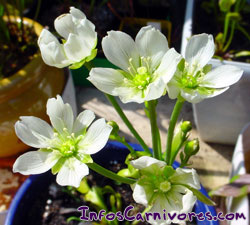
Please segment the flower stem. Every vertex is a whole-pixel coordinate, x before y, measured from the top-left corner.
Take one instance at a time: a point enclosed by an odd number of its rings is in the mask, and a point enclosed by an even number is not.
[[[183,99],[177,99],[176,103],[173,110],[170,120],[168,132],[167,139],[166,153],[166,157],[165,160],[168,165],[170,165],[171,155],[172,142],[173,140],[175,126],[179,115],[182,108],[184,102]]]
[[[134,128],[133,126],[128,119],[121,108],[116,100],[113,96],[106,94],[105,95],[110,102],[113,106],[123,121],[129,129],[134,136],[138,141],[144,150],[146,152],[150,154],[152,154],[151,153],[148,147],[145,143],[144,141],[137,132]]]
[[[154,100],[150,100],[152,101],[147,102],[149,116],[151,127],[152,144],[153,146],[153,154],[154,158],[161,160],[162,157],[161,152],[161,140],[159,130],[157,123],[156,103],[156,101]]]
[[[99,165],[94,162],[92,163],[87,163],[87,166],[94,171],[110,179],[123,183],[128,184],[132,184],[136,182],[137,181],[133,179],[120,176],[115,173],[110,171]]]

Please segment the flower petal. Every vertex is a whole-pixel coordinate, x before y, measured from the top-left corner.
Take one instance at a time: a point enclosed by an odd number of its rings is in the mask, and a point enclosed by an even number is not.
[[[15,131],[18,137],[26,144],[32,147],[39,148],[46,148],[50,146],[49,140],[53,137],[53,132],[51,127],[44,121],[40,119],[35,117],[30,116],[28,117],[20,117],[22,121],[17,121],[15,125]]]
[[[70,7],[70,13],[73,17],[75,19],[81,20],[86,18],[85,14],[80,10],[74,7]]]
[[[38,42],[43,60],[47,65],[54,66],[60,68],[62,68],[68,66],[70,63],[71,62],[67,59],[63,49],[63,47],[54,36],[48,30],[44,29],[43,29],[39,37]]]
[[[78,133],[85,129],[92,123],[95,118],[95,114],[90,110],[85,110],[79,114],[76,119],[73,126],[72,132],[76,134],[77,137],[78,135]]]
[[[95,31],[95,26],[92,22],[87,19],[82,19],[84,20],[81,20],[80,24],[76,27],[76,31],[78,36],[82,43],[83,42],[86,46],[87,44],[87,49],[91,49],[91,50],[96,47],[97,41],[97,33]]]
[[[199,85],[201,86],[213,88],[223,88],[231,85],[239,81],[243,73],[243,70],[237,67],[230,65],[223,65],[221,66],[220,66],[207,73],[204,77],[202,84]]]
[[[186,90],[181,89],[180,95],[187,101],[194,104],[198,103],[205,99],[207,96],[205,95],[201,95],[197,90],[189,89],[191,90],[184,89]]]
[[[148,57],[152,58],[151,59],[151,67],[155,68],[158,67],[162,59],[162,58],[169,48],[168,47],[168,42],[166,38],[160,31],[156,29],[151,26],[147,26],[142,28],[141,28],[137,35],[135,40],[136,46],[137,46],[141,56]]]
[[[168,213],[171,213],[173,211],[171,207],[170,202],[164,195],[160,195],[156,200],[153,205],[149,212],[152,213],[158,213],[165,212],[162,210],[167,210]],[[150,216],[148,222],[153,225],[166,225],[171,224],[172,221],[171,221],[168,216],[165,221],[162,215],[160,220],[158,217],[155,219],[154,220],[152,216]]]
[[[102,118],[97,120],[91,125],[86,134],[79,144],[79,149],[80,153],[81,151],[85,154],[94,154],[102,149],[106,144],[108,140],[110,134],[112,130],[112,127],[105,122],[105,119]]]
[[[194,188],[199,190],[201,188],[200,185],[199,179],[197,174],[195,170],[193,169],[187,169],[177,168],[176,171],[177,172],[168,179],[173,183],[182,184],[186,184]]]
[[[68,132],[71,133],[73,125],[74,117],[72,109],[70,105],[66,103],[65,105],[61,97],[62,96],[57,95],[57,98],[50,98],[47,102],[47,114],[49,115],[51,122],[53,126],[57,131],[61,133],[63,132],[63,128],[67,128]]]
[[[57,153],[48,151],[44,151],[38,150],[40,151],[33,151],[25,153],[22,155],[18,157],[13,166],[13,172],[18,172],[24,175],[37,174],[43,173],[47,171],[53,167],[59,159],[61,155]]]
[[[121,101],[125,104],[130,102],[143,103],[145,100],[145,95],[143,98],[143,91],[135,87],[130,87],[122,86],[124,87],[119,87],[115,90],[117,94],[120,98]]]
[[[177,84],[177,83],[174,79],[168,83],[166,87],[168,94],[169,98],[171,99],[175,99],[179,96],[180,90],[180,89]]]
[[[92,68],[87,79],[97,88],[103,92],[111,95],[116,96],[118,95],[116,88],[121,87],[124,82],[124,78],[122,74],[117,70],[109,68]]]
[[[147,88],[148,92],[145,97],[144,100],[144,101],[148,101],[160,98],[164,93],[165,91],[166,86],[162,78],[163,77],[161,77],[157,79],[153,82],[149,84]]]
[[[155,72],[155,74],[156,74],[162,77],[162,78],[166,85],[172,78],[173,77],[175,72],[176,72],[177,66],[180,61],[182,58],[182,56],[178,53],[176,52],[174,48],[171,48],[171,49],[167,51],[165,55],[163,57],[161,63],[159,67]]]
[[[60,34],[65,40],[67,40],[70,33],[75,33],[75,25],[72,19],[72,15],[67,13],[68,14],[63,14],[56,18],[54,22],[55,29],[59,35]]]
[[[135,160],[132,160],[130,163],[134,168],[139,169],[143,169],[148,167],[154,164],[159,165],[157,166],[162,167],[166,166],[166,163],[164,161],[158,160],[154,158],[147,156],[143,156]]]
[[[146,206],[148,203],[148,202],[145,190],[144,189],[141,185],[135,184],[133,188],[133,198],[135,201],[135,202]]]
[[[85,39],[83,39],[79,36],[75,34],[71,33],[70,33],[66,42],[64,45],[65,55],[66,53],[67,58],[68,58],[75,62],[79,62],[88,56],[91,55],[92,48],[89,46]]]
[[[136,46],[135,43],[131,37],[125,33],[124,33],[120,31],[110,31],[107,36],[103,38],[102,43],[102,47],[105,55],[107,59],[115,65],[119,67],[128,72],[128,68],[132,66],[130,64],[128,59],[132,59],[132,63],[135,68],[138,68],[139,64],[139,54]]]
[[[199,69],[200,68],[203,68],[208,62],[212,57],[214,54],[215,49],[213,37],[212,35],[204,34],[198,34],[200,35],[196,35],[192,36],[188,42],[185,53],[185,58],[188,63],[190,66],[190,68],[197,65]]]
[[[59,185],[64,186],[68,186],[79,187],[80,185],[80,183],[83,178],[84,177],[89,174],[89,169],[86,165],[75,158],[70,158],[66,160],[57,175],[57,176],[56,180]]]

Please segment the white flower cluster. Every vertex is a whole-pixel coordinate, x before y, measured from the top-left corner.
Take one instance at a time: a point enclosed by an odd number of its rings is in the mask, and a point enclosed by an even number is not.
[[[134,102],[141,103],[159,98],[167,93],[170,98],[176,98],[193,103],[197,103],[205,99],[221,94],[241,78],[243,71],[237,67],[225,65],[212,69],[208,63],[214,53],[215,48],[212,36],[207,34],[196,35],[190,38],[186,50],[185,56],[180,55],[173,48],[169,49],[166,37],[158,30],[150,26],[142,27],[134,40],[128,35],[120,31],[110,31],[102,41],[102,48],[107,59],[121,69],[101,68],[95,68],[91,69],[88,79],[101,91],[110,95],[119,97],[123,103]],[[17,136],[26,144],[40,150],[25,153],[16,160],[13,170],[26,175],[42,173],[52,169],[53,174],[57,174],[57,182],[61,185],[69,185],[78,187],[83,177],[89,173],[88,164],[93,162],[90,155],[100,151],[105,145],[113,128],[107,124],[104,119],[99,119],[91,125],[95,117],[93,112],[86,110],[78,115],[75,121],[70,105],[64,104],[60,96],[56,98],[49,99],[47,105],[47,113],[50,119],[52,127],[46,122],[36,117],[21,117],[15,126]],[[143,156],[131,162],[132,166],[137,169],[140,176],[136,183],[132,185],[134,200],[146,206],[152,206],[151,211],[156,212],[166,208],[169,212],[184,213],[190,212],[197,198],[192,190],[200,190],[199,180],[195,170],[179,168],[175,170],[164,162],[147,156]],[[49,65],[61,68],[68,66],[76,69],[96,56],[97,35],[95,31],[95,27],[80,10],[71,6],[69,14],[65,14],[55,19],[55,30],[64,38],[61,42],[45,28],[39,38],[38,42],[44,62]],[[163,225],[171,223],[171,221],[151,221],[152,224],[159,224]]]

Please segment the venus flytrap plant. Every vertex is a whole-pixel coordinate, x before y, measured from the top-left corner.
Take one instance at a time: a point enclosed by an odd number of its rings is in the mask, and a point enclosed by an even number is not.
[[[214,205],[212,201],[199,192],[200,182],[194,169],[173,168],[172,164],[180,151],[181,167],[189,165],[189,159],[199,151],[199,143],[197,139],[188,140],[192,125],[187,121],[182,122],[175,128],[182,107],[185,101],[196,103],[208,98],[221,94],[240,79],[243,71],[233,66],[221,66],[212,70],[211,66],[207,64],[214,54],[214,43],[211,35],[203,34],[192,37],[189,41],[184,58],[173,49],[169,49],[166,38],[157,30],[149,26],[143,27],[136,36],[135,41],[128,35],[119,31],[110,31],[107,36],[103,39],[102,44],[105,56],[120,69],[100,68],[92,68],[91,64],[85,64],[91,59],[95,47],[94,40],[96,36],[94,32],[94,26],[89,22],[81,11],[71,7],[71,12],[56,19],[55,24],[57,30],[67,41],[62,45],[46,29],[41,35],[39,43],[44,60],[47,64],[59,67],[69,66],[74,69],[83,64],[90,70],[88,79],[99,89],[104,93],[124,122],[143,148],[144,152],[137,152],[118,134],[119,126],[113,121],[106,123],[104,119],[100,119],[91,124],[94,119],[94,113],[89,110],[80,113],[75,121],[71,108],[68,104],[64,104],[60,96],[55,99],[48,99],[47,110],[52,126],[35,117],[21,117],[21,121],[16,123],[16,133],[23,142],[40,150],[26,153],[18,158],[14,165],[13,171],[25,174],[35,174],[44,172],[52,168],[52,172],[57,175],[57,182],[62,185],[79,186],[83,177],[89,173],[89,168],[102,175],[121,183],[130,184],[133,190],[133,197],[136,202],[142,204],[146,207],[145,211],[156,212],[162,212],[164,208],[171,213],[187,213],[191,211],[197,199],[209,205]],[[103,148],[109,137],[122,143],[131,151],[125,162],[127,168],[120,170],[117,174],[95,163],[90,156]],[[152,154],[148,147],[127,118],[114,96],[118,96],[123,103],[133,102],[140,103],[145,103],[145,111],[150,120],[153,150]],[[157,123],[157,99],[167,93],[171,99],[178,99],[171,115],[168,132],[166,152],[162,154],[161,139]],[[163,225],[178,221],[169,219],[163,220],[150,220],[150,224],[159,224]],[[115,198],[111,197],[110,201],[115,205]],[[77,49],[80,43],[84,46]],[[84,27],[88,23],[88,28]],[[86,52],[83,51],[86,46]]]

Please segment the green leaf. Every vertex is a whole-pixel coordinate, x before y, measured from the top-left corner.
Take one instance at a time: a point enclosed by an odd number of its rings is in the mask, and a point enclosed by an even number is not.
[[[219,0],[219,5],[220,9],[222,12],[226,12],[230,11],[231,7],[231,6],[235,4],[236,0]]]
[[[235,57],[243,57],[250,56],[250,51],[241,51],[237,53],[236,52]]]
[[[191,186],[184,184],[180,184],[186,187],[191,191],[192,191],[195,196],[196,196],[198,200],[208,205],[214,206],[216,205],[215,202],[214,202],[210,199],[204,195],[198,190],[194,188],[191,187]]]
[[[52,168],[52,172],[54,175],[58,173],[65,162],[66,158],[62,157],[58,160],[58,161]]]
[[[80,183],[80,185],[78,189],[77,187],[77,191],[83,194],[85,194],[89,192],[90,190],[90,188],[87,182],[87,179],[85,178],[84,177]]]

